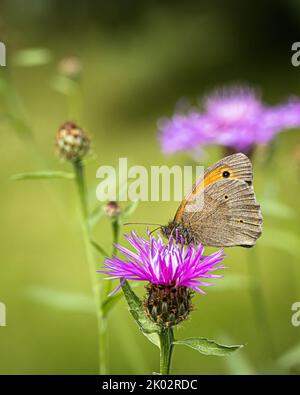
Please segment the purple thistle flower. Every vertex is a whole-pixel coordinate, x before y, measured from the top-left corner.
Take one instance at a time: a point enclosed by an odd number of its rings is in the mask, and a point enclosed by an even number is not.
[[[247,87],[230,87],[221,90],[217,90],[211,95],[206,97],[204,101],[204,109],[207,115],[216,122],[219,126],[225,128],[240,125],[242,126],[246,124],[250,126],[254,122],[256,117],[260,115],[263,109],[261,102],[256,91]]]
[[[256,92],[250,88],[232,87],[221,91],[217,91],[212,95],[207,97],[204,103],[204,109],[206,114],[210,121],[211,128],[215,133],[213,143],[233,147],[238,151],[242,151],[247,152],[259,137],[259,132],[261,128],[261,119],[264,109]]]
[[[288,129],[297,128],[300,126],[300,99],[292,97],[288,102],[283,104],[267,108],[265,111],[265,117],[264,121],[267,127],[271,130],[276,133],[284,129]]]
[[[195,112],[185,115],[176,115],[172,118],[159,125],[159,137],[163,153],[172,153],[177,151],[194,149],[200,146],[207,145],[216,144],[225,146],[237,151],[249,152],[256,144],[265,144],[271,141],[275,135],[285,129],[300,127],[300,101],[296,99],[291,100],[287,103],[275,106],[265,106],[262,102],[257,92],[249,87],[230,87],[215,92],[211,95],[206,97],[203,104],[203,112]]]
[[[191,245],[185,247],[182,242],[175,242],[171,236],[165,245],[160,235],[156,237],[152,236],[148,233],[149,239],[145,239],[138,235],[132,232],[130,236],[125,236],[136,252],[133,252],[126,248],[119,245],[115,247],[125,256],[124,260],[113,255],[112,258],[107,258],[102,269],[97,271],[109,275],[109,279],[115,279],[119,278],[124,280],[146,281],[152,284],[161,285],[167,287],[185,287],[204,294],[206,293],[199,287],[213,285],[203,281],[203,279],[218,278],[223,276],[214,274],[213,272],[224,267],[221,263],[224,257],[222,249],[208,256],[203,255],[204,249],[202,245],[196,247]],[[116,292],[120,287],[122,283],[112,292]]]
[[[209,144],[214,137],[209,123],[203,115],[196,113],[191,113],[188,115],[176,115],[170,120],[166,119],[160,121],[160,128],[161,132],[159,138],[162,150],[166,154],[170,154],[182,150],[195,150],[195,144]]]

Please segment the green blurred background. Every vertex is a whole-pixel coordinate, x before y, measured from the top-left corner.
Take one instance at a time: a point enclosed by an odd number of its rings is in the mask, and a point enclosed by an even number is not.
[[[171,1],[98,1],[2,0],[0,7],[0,40],[7,45],[7,66],[1,68],[1,142],[0,146],[1,204],[1,250],[0,301],[7,305],[7,327],[0,327],[0,373],[81,374],[97,373],[96,321],[90,304],[91,295],[87,264],[77,216],[75,188],[71,180],[15,181],[10,179],[14,173],[50,169],[69,171],[69,165],[59,162],[54,154],[54,138],[57,128],[70,117],[88,130],[92,136],[94,159],[89,162],[87,168],[91,194],[91,204],[95,206],[96,169],[102,164],[117,166],[118,157],[127,157],[130,165],[188,164],[192,160],[185,154],[163,157],[157,139],[157,122],[160,117],[172,115],[178,98],[187,97],[195,104],[199,97],[219,85],[235,82],[245,82],[261,88],[264,100],[270,104],[279,102],[292,94],[300,96],[300,69],[291,66],[291,45],[300,38],[300,6],[296,0],[276,1]],[[208,295],[195,297],[196,313],[175,332],[179,338],[199,335],[230,343],[246,344],[245,348],[229,358],[205,357],[192,350],[178,347],[174,353],[173,373],[300,373],[300,328],[291,325],[291,305],[300,299],[299,168],[299,129],[279,135],[271,164],[266,169],[259,150],[254,158],[256,192],[263,209],[265,230],[255,249],[256,258],[251,251],[238,248],[226,250],[227,269],[224,280],[218,280],[216,287],[209,289]],[[123,300],[109,315],[109,354],[110,372],[117,374],[150,373],[158,369],[158,350],[138,331]],[[262,276],[258,278],[264,294],[276,354],[270,363],[258,340],[248,291],[249,279],[246,261],[258,258]],[[144,202],[139,205],[131,220],[166,223],[174,214],[178,203]],[[77,55],[82,63],[81,90],[74,89],[59,73],[57,64],[69,55]],[[111,249],[111,231],[109,219],[103,217],[95,229],[95,238],[107,249]],[[206,165],[220,158],[222,154],[220,149],[212,147],[207,151]],[[19,52],[33,48],[43,49],[38,51]]]

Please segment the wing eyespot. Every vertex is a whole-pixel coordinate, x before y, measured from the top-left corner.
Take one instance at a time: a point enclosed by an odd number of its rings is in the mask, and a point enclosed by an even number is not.
[[[226,195],[224,196],[225,200],[228,199],[228,195]]]
[[[230,177],[230,172],[226,170],[222,172],[222,177],[226,178]]]

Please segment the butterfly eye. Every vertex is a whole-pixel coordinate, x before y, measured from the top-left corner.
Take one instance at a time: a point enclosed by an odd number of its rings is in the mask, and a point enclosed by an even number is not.
[[[230,176],[230,172],[228,171],[223,171],[222,175],[224,178],[228,178]]]

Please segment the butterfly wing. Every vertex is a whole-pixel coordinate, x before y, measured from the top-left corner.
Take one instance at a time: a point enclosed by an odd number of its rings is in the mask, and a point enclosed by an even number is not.
[[[226,157],[219,161],[213,166],[207,169],[204,174],[204,177],[199,179],[193,186],[191,192],[185,198],[180,205],[175,215],[174,222],[180,222],[187,205],[197,197],[201,197],[201,192],[202,194],[204,188],[222,179],[231,180],[235,179],[244,181],[247,185],[252,185],[253,177],[253,172],[251,163],[248,157],[242,153],[238,153]]]
[[[245,181],[248,185],[252,185],[253,179],[253,171],[251,162],[245,154],[241,153],[237,153],[223,158],[214,165],[206,170],[204,176],[204,182],[205,186],[206,186],[216,181],[220,180],[224,178],[229,179],[237,179]],[[228,173],[227,177],[224,177],[224,173]]]
[[[193,238],[196,243],[201,243],[208,246],[240,246],[249,247],[253,246],[258,238],[261,234],[262,217],[259,204],[257,203],[252,186],[245,181],[237,179],[222,179],[210,184],[200,191],[203,196],[202,205],[197,208],[198,201],[188,201],[180,221],[184,227],[188,229]]]

